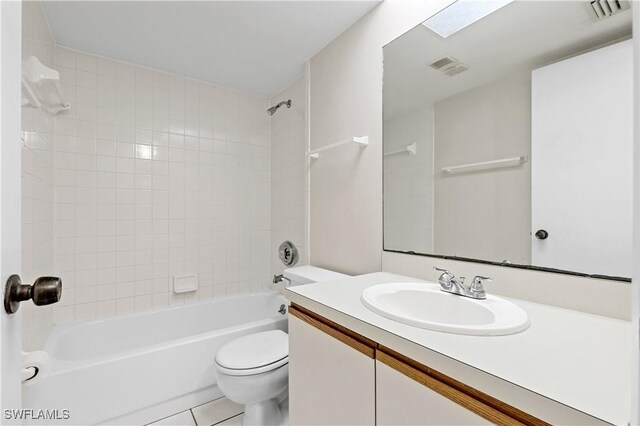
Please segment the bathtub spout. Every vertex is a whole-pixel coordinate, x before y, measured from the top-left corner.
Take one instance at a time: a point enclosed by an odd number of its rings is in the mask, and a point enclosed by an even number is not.
[[[275,275],[274,274],[272,283],[276,284],[283,281],[284,280],[286,280],[288,284],[286,284],[287,286],[291,284],[291,281],[282,274],[278,275]]]

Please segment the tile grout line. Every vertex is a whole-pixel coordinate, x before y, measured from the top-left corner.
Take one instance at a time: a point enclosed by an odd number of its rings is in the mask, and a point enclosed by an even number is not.
[[[222,420],[211,425],[209,426],[213,426],[218,425],[224,422],[234,418],[240,416],[244,414],[244,412],[240,412],[240,413],[234,415],[228,418],[226,418]],[[200,426],[202,425],[197,425]]]
[[[197,421],[193,412],[193,408],[194,408],[196,407],[192,407],[189,411],[192,417],[193,421],[196,426],[199,426]]]
[[[159,422],[169,418],[172,417],[176,416],[188,410],[184,410],[164,417],[153,421],[149,423],[145,423],[145,426],[151,426]],[[190,408],[189,411],[191,411]],[[194,421],[195,423],[195,418]]]

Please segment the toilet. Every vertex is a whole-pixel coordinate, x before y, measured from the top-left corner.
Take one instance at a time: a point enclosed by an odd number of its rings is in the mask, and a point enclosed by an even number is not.
[[[232,401],[245,406],[243,425],[288,425],[288,411],[285,406],[288,399],[288,334],[281,330],[270,330],[242,336],[224,345],[215,355],[215,364],[218,386],[225,396]],[[311,283],[344,279],[347,275],[311,266],[301,266],[284,270],[284,276],[292,286]]]

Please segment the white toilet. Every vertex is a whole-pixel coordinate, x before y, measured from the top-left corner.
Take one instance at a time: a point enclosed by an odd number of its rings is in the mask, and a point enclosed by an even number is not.
[[[218,386],[227,398],[237,403],[245,405],[243,424],[260,426],[271,425],[288,425],[288,413],[282,402],[288,400],[288,334],[281,330],[270,330],[240,337],[226,344],[216,353],[215,360]],[[284,277],[291,281],[290,285],[297,285],[348,278],[347,275],[311,266],[302,266],[284,270]]]

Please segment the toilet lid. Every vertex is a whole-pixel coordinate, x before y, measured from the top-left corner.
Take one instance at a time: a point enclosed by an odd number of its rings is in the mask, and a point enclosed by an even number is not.
[[[250,334],[239,338],[232,341],[223,346],[217,353],[215,357],[215,362],[226,370],[251,370],[258,369],[266,371],[272,368],[260,368],[268,366],[275,368],[287,362],[288,354],[288,334],[280,330],[271,330],[268,331]]]

